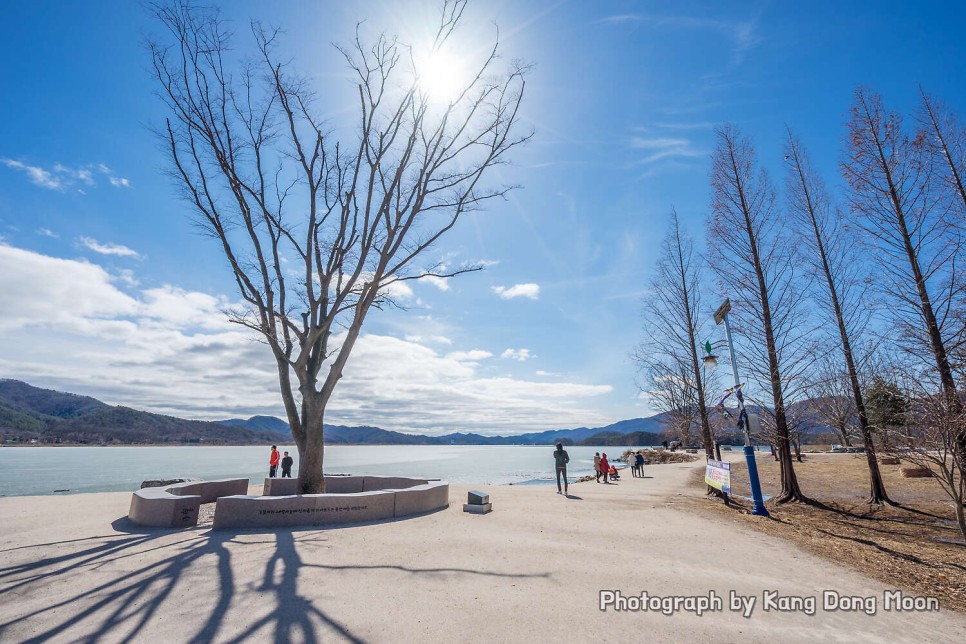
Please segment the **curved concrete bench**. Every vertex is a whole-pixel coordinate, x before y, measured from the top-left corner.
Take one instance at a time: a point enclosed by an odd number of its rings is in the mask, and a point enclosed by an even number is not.
[[[220,497],[247,493],[249,480],[245,479],[226,479],[210,481],[187,482],[162,487],[144,488],[133,492],[128,518],[133,522],[139,525],[155,527],[189,527],[197,525],[199,509],[202,503],[211,503]]]
[[[217,500],[213,528],[285,527],[342,524],[394,518],[431,511],[448,506],[449,483],[397,477],[332,477],[332,487],[361,488],[359,492],[337,492],[333,490],[324,494],[272,496],[254,496],[242,495],[221,497]],[[371,489],[383,484],[398,486],[393,488]],[[326,476],[326,486],[330,490],[330,479]],[[275,481],[290,479],[273,479],[272,488],[276,488]],[[336,483],[340,479],[352,479]],[[368,483],[370,490],[364,490]]]
[[[337,476],[325,476],[326,494],[349,494],[389,489],[402,489],[425,484],[440,479],[424,479],[388,476]],[[297,479],[291,478],[265,478],[263,486],[263,496],[287,496],[297,494]]]

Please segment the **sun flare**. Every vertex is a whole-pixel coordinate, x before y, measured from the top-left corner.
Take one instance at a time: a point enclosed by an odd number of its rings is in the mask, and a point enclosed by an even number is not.
[[[417,63],[418,85],[432,100],[444,102],[451,102],[457,99],[460,93],[465,87],[466,81],[464,67],[459,59],[450,53],[440,50],[436,50]]]

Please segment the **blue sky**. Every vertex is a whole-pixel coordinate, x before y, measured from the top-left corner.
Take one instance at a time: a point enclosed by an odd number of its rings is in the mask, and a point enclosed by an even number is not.
[[[487,270],[439,283],[414,283],[401,300],[407,310],[374,311],[328,412],[327,423],[376,425],[401,431],[511,433],[559,427],[593,426],[654,413],[638,394],[630,352],[640,340],[640,304],[672,204],[699,241],[709,201],[709,161],[714,125],[734,121],[755,138],[762,162],[781,184],[784,126],[793,127],[832,186],[840,185],[837,165],[851,93],[859,83],[881,92],[888,105],[909,113],[918,98],[917,82],[962,113],[966,108],[962,69],[966,46],[957,28],[966,16],[962,3],[578,2],[474,2],[462,38],[485,39],[498,23],[506,57],[533,62],[523,115],[536,137],[492,178],[522,185],[507,201],[466,218],[434,251],[447,261],[486,261]],[[96,396],[107,402],[200,419],[281,413],[272,360],[263,347],[225,321],[220,310],[238,298],[214,241],[200,235],[165,174],[166,157],[150,130],[164,114],[149,75],[144,38],[158,30],[139,2],[38,2],[6,4],[0,35],[0,278],[0,376]],[[334,119],[346,114],[349,81],[330,43],[347,41],[357,20],[407,39],[418,38],[436,3],[340,2],[231,2],[222,11],[235,23],[243,50],[249,17],[283,27],[285,53],[317,84]]]

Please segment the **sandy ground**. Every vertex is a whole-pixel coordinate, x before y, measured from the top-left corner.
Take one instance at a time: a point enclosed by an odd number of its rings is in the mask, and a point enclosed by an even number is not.
[[[303,642],[343,640],[373,642],[725,641],[930,642],[966,640],[966,617],[953,613],[884,611],[882,584],[802,552],[785,542],[717,519],[683,511],[687,479],[695,464],[650,466],[645,479],[626,478],[616,485],[572,484],[569,499],[544,486],[497,486],[480,488],[490,493],[495,512],[481,517],[461,512],[467,487],[452,486],[450,509],[406,520],[326,529],[282,529],[275,531],[145,530],[127,523],[128,493],[0,498],[0,641],[128,641],[151,642],[252,641]],[[600,589],[620,590],[625,596],[719,595],[724,606],[700,617],[691,612],[602,612],[598,606]],[[876,614],[822,610],[822,590],[876,599]],[[764,609],[764,592],[817,598],[815,615]],[[749,618],[730,608],[730,591],[757,599]]]

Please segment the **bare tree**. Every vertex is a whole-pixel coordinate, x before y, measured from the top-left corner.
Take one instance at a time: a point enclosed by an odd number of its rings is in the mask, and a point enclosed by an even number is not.
[[[857,416],[851,383],[847,371],[841,368],[840,362],[834,355],[826,355],[819,363],[815,371],[815,377],[807,387],[809,403],[820,421],[835,430],[844,445],[851,447]]]
[[[920,124],[918,140],[922,142],[941,168],[940,173],[944,180],[954,207],[966,219],[966,130],[961,126],[952,110],[942,102],[926,94],[920,85],[921,103],[917,116]]]
[[[300,455],[298,490],[304,493],[323,492],[324,414],[370,310],[388,302],[388,289],[397,282],[430,276],[451,277],[479,266],[446,267],[426,260],[427,252],[464,214],[504,195],[510,187],[487,188],[484,178],[494,166],[505,162],[509,151],[530,137],[517,127],[526,70],[517,64],[497,75],[498,38],[452,102],[438,105],[423,87],[411,48],[383,34],[366,43],[359,28],[351,45],[338,49],[352,75],[358,103],[354,132],[340,140],[326,128],[311,80],[296,75],[274,55],[279,33],[252,22],[255,58],[237,63],[227,59],[232,39],[218,13],[180,1],[153,7],[157,21],[165,29],[168,43],[150,42],[154,75],[169,116],[160,132],[170,152],[173,176],[195,211],[201,228],[218,241],[246,307],[231,314],[231,320],[259,334],[273,353],[286,415]],[[464,16],[465,0],[445,1],[432,49],[437,51],[451,41]]]
[[[735,334],[743,341],[743,349],[752,356],[747,366],[760,387],[769,394],[775,425],[776,440],[781,466],[781,490],[776,499],[778,503],[809,500],[800,489],[792,461],[789,430],[786,415],[786,388],[789,382],[800,382],[807,368],[803,348],[807,332],[802,323],[800,304],[802,298],[795,288],[793,247],[785,242],[780,213],[776,211],[775,192],[764,169],[757,169],[753,145],[735,126],[729,125],[716,130],[717,142],[712,159],[712,215],[709,221],[708,244],[713,268],[723,289],[727,289],[735,305],[732,310]]]
[[[683,437],[686,445],[692,422],[698,422],[703,446],[708,459],[715,456],[706,398],[706,381],[698,353],[698,344],[702,327],[701,310],[701,265],[694,253],[693,241],[682,229],[677,212],[672,209],[669,228],[663,242],[651,288],[644,302],[644,340],[636,353],[637,362],[648,375],[654,399],[662,410],[681,417],[677,422],[681,428],[688,427]]]
[[[685,447],[689,446],[696,427],[700,426],[698,403],[693,379],[685,363],[672,364],[677,361],[656,360],[652,359],[647,362],[645,378],[647,395],[652,406],[662,412],[668,438],[678,441]]]
[[[966,463],[955,439],[963,422],[962,412],[951,409],[947,397],[941,394],[933,394],[918,386],[918,382],[914,377],[909,384],[915,388],[902,425],[893,425],[890,434],[891,453],[905,461],[927,470],[953,503],[957,523],[965,541],[966,535]]]
[[[925,374],[946,398],[950,416],[958,416],[963,412],[950,359],[963,342],[963,329],[955,314],[957,302],[962,300],[964,283],[957,267],[964,247],[959,228],[950,224],[943,207],[943,199],[936,196],[934,166],[926,148],[904,132],[900,115],[885,110],[877,93],[860,88],[856,90],[848,127],[848,154],[842,165],[843,172],[850,185],[852,206],[872,242],[882,269],[880,285],[888,301],[886,307],[899,332],[900,342],[908,352],[932,363],[934,368]],[[966,428],[956,429],[959,448],[966,459]]]
[[[789,207],[808,250],[804,256],[814,275],[813,283],[822,285],[825,315],[836,327],[838,344],[843,359],[865,451],[870,477],[870,494],[867,502],[877,504],[890,501],[880,473],[873,440],[865,408],[853,346],[868,322],[867,307],[863,305],[864,285],[859,272],[862,263],[856,260],[849,234],[833,211],[830,198],[820,177],[813,171],[807,154],[789,128],[785,154],[791,164],[788,180]],[[842,424],[843,440],[849,445],[848,436]]]
[[[915,141],[922,147],[937,169],[939,180],[935,182],[940,193],[939,200],[952,211],[952,222],[962,231],[966,226],[966,151],[966,129],[961,125],[952,109],[941,100],[928,96],[920,85],[921,103],[916,116],[919,124]],[[966,364],[966,345],[960,341],[950,347],[947,340],[949,359],[955,376],[961,377]],[[966,302],[959,301],[950,313],[955,325],[961,329],[966,328]]]

